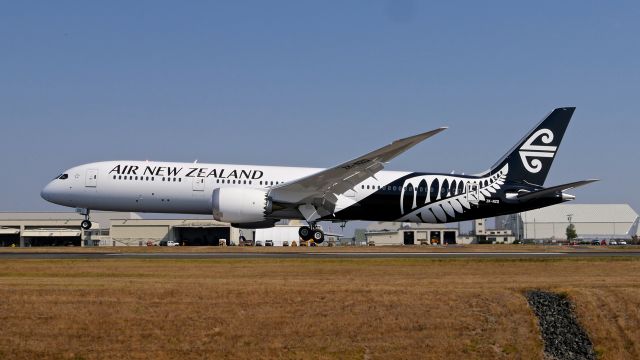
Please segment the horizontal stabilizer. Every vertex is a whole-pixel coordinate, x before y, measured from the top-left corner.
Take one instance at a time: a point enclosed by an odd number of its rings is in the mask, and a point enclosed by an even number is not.
[[[522,194],[518,196],[518,200],[525,201],[531,200],[537,198],[549,197],[562,194],[562,192],[568,190],[589,184],[600,180],[596,179],[590,179],[586,180],[574,182],[556,186],[543,189],[538,191]]]

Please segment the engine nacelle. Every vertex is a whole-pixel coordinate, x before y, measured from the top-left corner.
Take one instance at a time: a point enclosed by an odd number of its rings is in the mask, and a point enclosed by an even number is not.
[[[215,220],[231,223],[246,223],[261,222],[266,220],[266,215],[270,214],[272,210],[272,202],[268,197],[266,191],[256,189],[236,188],[216,188],[213,192],[212,198],[213,216]]]

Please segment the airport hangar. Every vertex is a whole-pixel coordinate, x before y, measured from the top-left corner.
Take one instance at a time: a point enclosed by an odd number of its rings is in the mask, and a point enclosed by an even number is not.
[[[560,204],[548,207],[496,218],[496,223],[499,228],[509,229],[526,241],[566,241],[566,230],[570,223],[574,225],[579,239],[592,240],[631,239],[640,235],[638,224],[640,219],[636,211],[627,204]]]
[[[91,211],[93,227],[88,230],[82,230],[80,226],[83,216],[73,212],[0,212],[0,246],[32,247],[37,246],[134,246],[157,245],[162,241],[175,241],[184,245],[220,245],[222,241],[225,245],[236,244],[241,233],[250,241],[253,237],[253,230],[238,229],[212,219],[144,219],[136,213],[122,212],[107,212]]]
[[[248,240],[254,240],[256,230],[232,228],[229,224],[205,218],[193,219],[144,219],[135,213],[102,212],[94,211],[91,216],[95,227],[84,232],[79,226],[84,216],[73,212],[0,212],[0,247],[15,246],[133,246],[156,245],[163,241],[174,241],[186,245],[226,245],[237,244],[241,234]],[[518,237],[525,240],[565,240],[569,214],[579,237],[583,239],[627,239],[640,235],[638,214],[627,204],[562,204],[496,219],[497,230],[483,230],[474,223],[474,233],[468,236],[459,234],[458,229],[439,224],[371,223],[366,232],[367,241],[376,245],[431,244],[457,244],[476,243],[483,234],[486,239],[494,239],[498,242],[511,242]],[[521,219],[517,225],[516,218]]]

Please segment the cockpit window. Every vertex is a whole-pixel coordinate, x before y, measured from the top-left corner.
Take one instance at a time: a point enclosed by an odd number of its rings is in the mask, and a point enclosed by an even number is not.
[[[63,174],[59,176],[58,179],[59,179],[63,180],[68,178],[68,174]]]

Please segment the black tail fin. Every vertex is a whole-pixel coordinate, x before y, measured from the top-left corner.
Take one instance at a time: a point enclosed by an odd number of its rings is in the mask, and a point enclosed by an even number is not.
[[[487,172],[483,175],[491,174],[502,171],[507,165],[507,181],[518,182],[534,185],[542,186],[544,183],[567,127],[576,107],[565,107],[555,109],[520,141]]]

